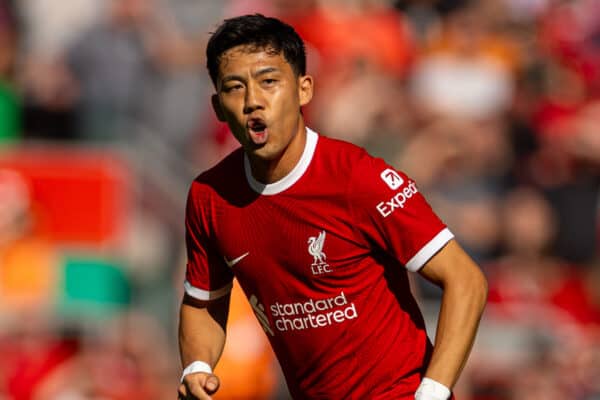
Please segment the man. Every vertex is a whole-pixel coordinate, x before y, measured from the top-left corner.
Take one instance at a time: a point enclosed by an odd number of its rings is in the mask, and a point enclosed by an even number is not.
[[[184,370],[178,396],[184,399],[210,399],[220,383],[212,371],[224,346],[229,294],[234,275],[238,279],[281,364],[291,395],[298,399],[409,399],[428,400],[449,399],[450,391],[467,359],[485,302],[487,286],[481,271],[454,240],[448,228],[437,218],[410,178],[352,144],[322,137],[305,126],[300,109],[313,97],[313,78],[306,74],[304,43],[292,28],[276,19],[254,14],[226,20],[213,34],[207,46],[207,65],[216,90],[211,100],[218,118],[226,122],[241,146],[214,167],[200,175],[191,185],[187,206],[186,235],[188,258],[184,297],[180,314],[180,350]],[[407,270],[415,271],[444,289],[434,349],[426,335],[423,318],[409,289]]]

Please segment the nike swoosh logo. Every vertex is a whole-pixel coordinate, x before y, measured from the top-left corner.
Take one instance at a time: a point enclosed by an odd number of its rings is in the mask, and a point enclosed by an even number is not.
[[[249,255],[249,252],[247,252],[236,258],[231,260],[226,260],[228,259],[224,257],[224,260],[228,267],[232,267],[238,263],[247,256]]]

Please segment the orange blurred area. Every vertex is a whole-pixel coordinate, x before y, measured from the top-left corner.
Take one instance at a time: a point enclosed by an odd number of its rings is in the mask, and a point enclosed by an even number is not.
[[[21,239],[11,247],[0,253],[0,307],[4,313],[12,312],[19,310],[43,307],[48,307],[55,297],[58,289],[58,265],[59,261],[55,249],[43,240],[33,239]]]
[[[276,392],[278,373],[275,356],[261,327],[257,324],[251,308],[236,280],[232,291],[227,332],[229,344],[224,351],[215,372],[221,379],[222,389],[213,397],[217,399],[263,399],[270,398]]]

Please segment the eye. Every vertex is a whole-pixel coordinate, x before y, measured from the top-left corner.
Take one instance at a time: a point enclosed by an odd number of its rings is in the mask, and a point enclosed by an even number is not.
[[[263,84],[266,86],[271,86],[277,82],[277,80],[272,78],[268,78],[263,80]]]
[[[243,87],[243,85],[241,84],[234,84],[226,86],[223,89],[223,91],[227,93],[234,92],[241,90]]]

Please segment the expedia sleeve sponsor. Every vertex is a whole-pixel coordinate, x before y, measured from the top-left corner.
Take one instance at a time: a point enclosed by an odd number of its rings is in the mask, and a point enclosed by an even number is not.
[[[392,214],[396,209],[403,209],[406,202],[416,194],[418,190],[414,181],[409,181],[408,185],[405,186],[395,194],[389,200],[380,202],[376,206],[377,211],[385,218]]]
[[[364,158],[353,170],[347,192],[349,208],[353,217],[352,222],[358,234],[357,238],[368,250],[385,253],[406,267],[411,266],[411,270],[417,270],[446,243],[439,244],[434,239],[446,226],[435,213],[416,185],[415,180],[387,165],[384,160],[376,158]]]

